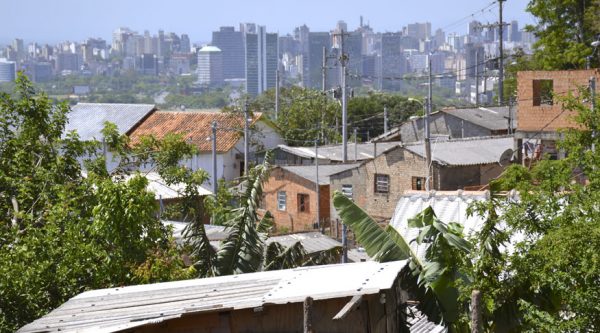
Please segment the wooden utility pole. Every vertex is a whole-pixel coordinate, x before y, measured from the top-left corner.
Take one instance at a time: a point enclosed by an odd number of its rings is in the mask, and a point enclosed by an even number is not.
[[[478,290],[473,290],[471,297],[471,333],[481,333],[482,329],[481,306],[481,292]]]

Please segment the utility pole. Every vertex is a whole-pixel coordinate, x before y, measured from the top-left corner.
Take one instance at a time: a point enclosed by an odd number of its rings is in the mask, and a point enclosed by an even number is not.
[[[385,135],[388,131],[388,112],[387,107],[388,106],[384,105],[384,133]]]
[[[327,72],[327,51],[326,47],[323,47],[322,54],[322,90],[325,94],[326,90]]]
[[[596,80],[595,76],[591,76],[589,80],[589,84],[591,99],[591,105],[592,117],[596,116],[595,112],[596,104],[595,100],[596,96]],[[597,122],[593,122],[592,135],[592,151],[595,152],[595,145],[594,141],[596,136],[596,132],[595,123]]]
[[[354,140],[354,162],[358,161],[357,160],[357,129],[356,126],[353,130]]]
[[[426,107],[424,128],[425,132],[425,139],[426,165],[426,176],[427,174],[425,185],[426,191],[430,192],[431,184],[431,168],[432,158],[431,154],[430,131],[430,125],[429,123],[432,106],[432,78],[431,59],[432,58],[428,57],[428,95],[427,100],[425,104]]]
[[[247,100],[244,105],[244,176],[247,176],[248,166],[249,144],[249,132],[248,111],[248,105]]]
[[[480,51],[476,50],[475,55],[476,60],[475,73],[475,106],[478,107],[479,105],[479,60],[478,56],[479,52]]]
[[[347,112],[346,79],[346,73],[347,55],[345,54],[344,41],[346,33],[341,29],[340,47],[341,51],[340,59],[341,67],[341,77],[342,99],[342,146],[342,153],[343,163],[347,163],[348,158],[347,149],[348,138],[347,135]]]
[[[275,96],[275,117],[276,121],[278,119],[279,107],[279,92],[280,86],[279,88],[280,82],[279,73],[279,69],[277,69],[275,74],[276,74]]]
[[[315,170],[316,176],[316,209],[317,225],[319,230],[321,229],[320,210],[320,193],[319,172],[319,166],[318,143],[318,139],[315,139],[315,164],[316,172]]]
[[[212,183],[213,193],[216,199],[218,189],[218,185],[217,180],[218,182],[217,171],[217,147],[216,143],[217,139],[217,122],[213,120],[212,125],[212,168],[213,176]],[[214,215],[213,217],[213,224],[214,222]]]
[[[504,81],[504,61],[503,38],[503,30],[504,26],[503,21],[503,2],[507,0],[498,0],[499,8],[499,20],[498,24],[499,28],[499,71],[498,91],[498,95],[499,106],[504,105],[504,95],[503,97],[504,87],[503,85]]]

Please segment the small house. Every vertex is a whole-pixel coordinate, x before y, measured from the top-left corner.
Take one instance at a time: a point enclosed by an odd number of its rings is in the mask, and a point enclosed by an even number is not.
[[[389,221],[393,214],[396,204],[405,191],[410,190],[426,191],[427,172],[425,163],[426,159],[425,149],[422,143],[398,145],[389,149],[375,159],[361,163],[358,167],[341,171],[330,176],[331,191],[341,191],[373,217],[381,221]],[[502,137],[474,138],[467,139],[433,142],[431,146],[432,156],[432,178],[430,182],[430,190],[438,190],[478,189],[486,187],[489,181],[498,177],[510,162],[512,156],[513,138],[509,136]],[[330,217],[335,221],[339,218],[333,206]]]
[[[279,166],[274,168],[263,188],[263,194],[262,207],[272,213],[276,227],[281,232],[296,232],[316,229],[323,226],[329,222],[331,201],[331,193],[329,189],[329,176],[358,166],[358,164],[335,164],[331,165],[319,165],[317,179],[317,167],[305,165],[299,166]]]

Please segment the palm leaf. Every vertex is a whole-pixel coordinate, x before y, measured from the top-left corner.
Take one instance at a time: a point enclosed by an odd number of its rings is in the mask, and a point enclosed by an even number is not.
[[[349,226],[353,231],[356,236],[356,240],[364,247],[368,255],[378,261],[383,262],[406,259],[410,257],[410,252],[404,251],[407,250],[398,246],[392,236],[378,225],[374,220],[352,201],[340,192],[336,191],[333,196],[333,203],[343,223]]]
[[[285,248],[277,242],[273,242],[268,245],[265,256],[265,264],[264,271],[286,269],[301,266],[307,254],[300,241],[287,248]]]
[[[199,277],[208,277],[217,275],[216,268],[216,251],[211,245],[204,226],[201,221],[194,221],[186,226],[184,230],[184,238],[187,244],[191,246],[192,250],[192,254],[197,260],[194,264],[195,269],[199,272]]]
[[[308,254],[307,255],[302,265],[303,266],[315,266],[320,265],[335,264],[340,262],[342,251],[342,246],[336,246],[329,249]]]

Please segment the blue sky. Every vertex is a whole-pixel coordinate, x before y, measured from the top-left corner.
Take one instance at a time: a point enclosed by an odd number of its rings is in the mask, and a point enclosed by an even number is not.
[[[351,30],[358,26],[360,14],[377,31],[397,31],[408,23],[430,21],[434,30],[441,27],[448,32],[465,32],[467,24],[472,18],[490,22],[497,19],[497,5],[485,11],[477,11],[490,4],[493,0],[363,0],[289,0],[285,1],[265,0],[219,0],[215,1],[197,0],[8,0],[2,0],[0,6],[0,43],[5,43],[17,37],[30,41],[53,42],[64,40],[79,41],[89,37],[100,37],[110,40],[112,31],[118,26],[127,26],[141,33],[148,29],[153,35],[160,27],[167,32],[188,33],[193,42],[210,40],[212,31],[223,25],[236,25],[240,22],[253,22],[267,26],[269,32],[291,33],[296,26],[306,24],[314,31],[324,31],[332,29],[338,20],[345,20]],[[524,11],[529,0],[506,0],[505,5],[505,21],[518,20],[522,25],[533,22],[533,17]]]

